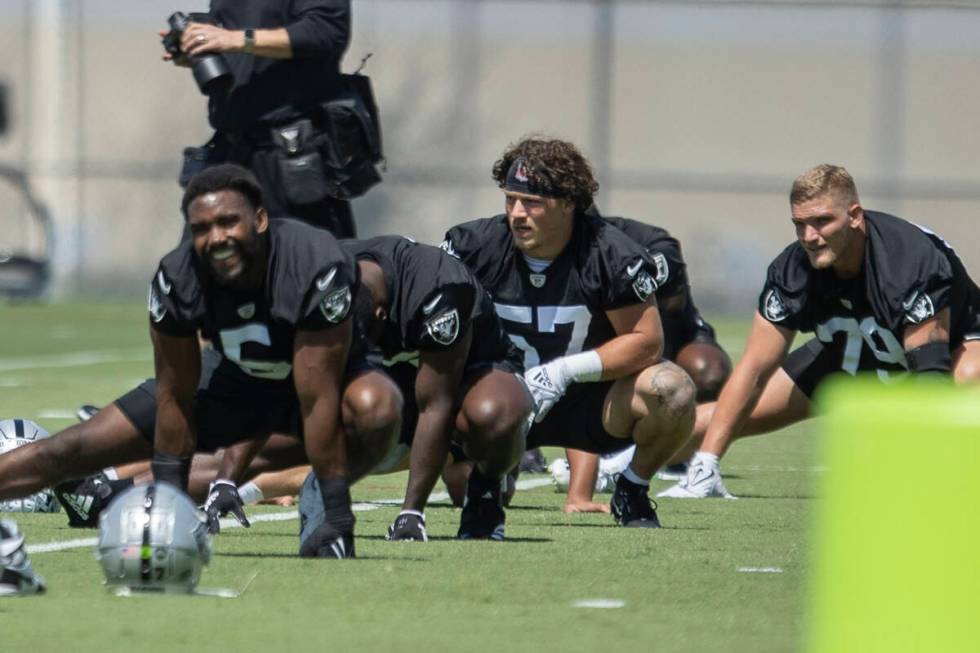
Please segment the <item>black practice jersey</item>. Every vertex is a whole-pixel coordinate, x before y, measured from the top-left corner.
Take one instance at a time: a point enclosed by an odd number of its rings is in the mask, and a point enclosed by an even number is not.
[[[342,241],[342,247],[356,258],[374,261],[381,267],[389,297],[388,318],[380,346],[386,359],[390,361],[415,359],[419,351],[443,350],[452,347],[460,336],[472,327],[473,335],[466,366],[510,360],[520,368],[521,357],[507,337],[496,315],[489,295],[466,266],[440,249],[400,236],[381,236],[371,239]]]
[[[841,280],[830,269],[818,270],[811,267],[805,251],[797,241],[789,246],[769,266],[767,280],[759,301],[759,313],[773,324],[792,330],[815,333],[821,341],[843,347],[841,370],[853,374],[858,370],[878,369],[880,376],[887,376],[889,370],[902,371],[908,368],[902,343],[904,327],[926,321],[945,308],[951,309],[951,347],[958,346],[965,338],[980,337],[980,292],[949,244],[932,232],[899,218],[879,212],[865,211],[867,237],[862,272],[854,278]]]
[[[279,219],[268,222],[269,251],[265,281],[261,289],[254,292],[239,291],[217,283],[198,259],[189,239],[163,258],[149,288],[149,311],[152,328],[170,336],[192,336],[199,330],[223,355],[222,373],[237,374],[244,383],[256,383],[273,391],[281,389],[292,390],[291,368],[296,330],[326,330],[344,321],[350,313],[352,293],[357,281],[357,271],[353,258],[341,249],[334,237],[327,232],[293,220]]]
[[[594,348],[615,337],[616,333],[606,315],[607,311],[649,301],[656,290],[656,266],[645,250],[625,234],[596,216],[575,215],[575,227],[569,244],[549,266],[538,274],[533,271],[520,251],[514,246],[505,215],[463,223],[449,230],[442,247],[465,263],[492,295],[495,309],[512,341],[524,352],[525,367],[530,367],[563,356]]]
[[[709,327],[702,317],[694,302],[679,241],[673,237],[665,229],[627,218],[603,216],[605,219],[644,247],[652,257],[656,268],[655,282],[657,287],[656,294],[659,311],[667,340],[665,352],[686,343],[669,341],[671,337],[688,336]],[[676,297],[682,298],[677,302]]]

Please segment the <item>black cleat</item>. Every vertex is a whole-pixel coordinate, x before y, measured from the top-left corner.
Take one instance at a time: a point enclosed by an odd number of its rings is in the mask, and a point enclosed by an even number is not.
[[[525,451],[519,464],[519,471],[526,473],[548,473],[547,462],[539,447]]]
[[[301,542],[300,557],[332,558],[334,559],[355,558],[354,536],[353,532],[343,533],[328,523],[322,523],[312,531],[306,539]]]
[[[648,496],[648,487],[633,483],[622,475],[618,478],[611,502],[611,512],[617,523],[625,527],[656,528],[662,528],[656,512],[656,505]]]
[[[391,541],[416,541],[427,542],[428,540],[424,518],[418,515],[410,513],[403,513],[398,516],[393,523],[388,528],[386,540]]]
[[[115,493],[111,483],[107,476],[101,472],[83,479],[78,479],[62,483],[52,488],[54,495],[65,510],[69,518],[69,526],[73,528],[93,528],[98,526],[98,522],[101,511],[109,502]]]
[[[505,531],[505,514],[502,501],[501,483],[499,479],[490,480],[483,477],[475,466],[468,482],[457,538],[461,540],[478,539],[488,539],[496,541],[504,541]]]
[[[79,422],[85,422],[92,418],[100,409],[93,405],[82,405],[76,412],[76,416]]]

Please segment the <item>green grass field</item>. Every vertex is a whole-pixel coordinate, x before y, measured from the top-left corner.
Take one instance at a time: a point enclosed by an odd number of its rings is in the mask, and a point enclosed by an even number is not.
[[[171,597],[118,598],[106,592],[91,546],[31,554],[35,568],[48,579],[49,593],[39,597],[0,600],[0,650],[6,652],[83,651],[305,651],[396,650],[613,651],[640,648],[651,651],[789,651],[798,649],[802,632],[807,527],[818,469],[812,461],[810,428],[803,426],[772,436],[738,442],[723,464],[728,488],[742,500],[661,501],[659,511],[665,529],[654,531],[618,529],[608,515],[564,515],[561,496],[547,485],[518,493],[508,514],[506,543],[454,541],[459,513],[443,500],[427,509],[430,543],[385,543],[383,532],[397,512],[393,506],[379,502],[358,513],[358,560],[344,562],[302,560],[296,557],[298,524],[295,520],[255,523],[251,529],[228,529],[214,540],[215,558],[203,576],[201,587],[241,588],[254,574],[254,580],[241,598]],[[73,424],[72,412],[82,403],[105,404],[152,373],[145,312],[141,305],[75,304],[50,306],[0,304],[0,416],[32,418],[52,432]],[[95,531],[67,529],[65,515],[14,515],[32,545],[95,537]],[[399,499],[404,488],[404,474],[368,478],[353,488],[355,502]],[[735,355],[740,353],[747,322],[715,321],[724,345]],[[608,610],[575,606],[586,599],[617,599],[623,607]],[[252,515],[292,509],[251,507]]]

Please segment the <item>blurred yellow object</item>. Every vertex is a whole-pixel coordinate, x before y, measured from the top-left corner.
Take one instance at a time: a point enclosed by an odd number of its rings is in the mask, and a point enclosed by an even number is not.
[[[809,615],[805,649],[808,653],[939,651],[980,650],[980,390],[915,379],[896,387],[883,386],[877,379],[846,379],[832,384],[817,398],[824,419],[823,459],[829,468],[822,478],[812,534]]]

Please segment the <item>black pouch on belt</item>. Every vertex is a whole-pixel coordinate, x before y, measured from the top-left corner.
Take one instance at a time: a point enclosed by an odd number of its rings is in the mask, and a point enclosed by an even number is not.
[[[305,119],[271,129],[272,139],[278,150],[278,167],[284,195],[290,203],[301,205],[314,203],[326,198],[329,189],[322,158],[314,143],[314,130],[311,120]]]

